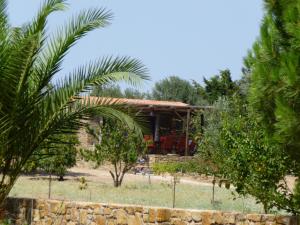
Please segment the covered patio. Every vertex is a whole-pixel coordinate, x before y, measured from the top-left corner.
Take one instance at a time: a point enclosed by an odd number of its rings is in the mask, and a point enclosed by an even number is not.
[[[144,133],[144,138],[147,142],[148,148],[150,154],[176,154],[188,156],[189,155],[193,155],[195,151],[195,143],[191,135],[190,136],[191,130],[190,124],[192,116],[198,112],[201,116],[201,125],[203,125],[203,110],[207,107],[193,106],[185,103],[172,101],[144,100],[145,99],[118,99],[118,101],[134,108],[137,110],[136,114],[145,117],[149,126],[149,131]]]

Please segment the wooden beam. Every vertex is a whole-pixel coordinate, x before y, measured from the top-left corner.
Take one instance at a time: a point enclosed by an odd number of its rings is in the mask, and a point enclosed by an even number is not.
[[[184,118],[175,110],[174,111],[175,113],[183,122]]]
[[[189,135],[189,130],[190,114],[190,110],[187,111],[186,127],[186,133],[185,148],[185,156],[189,155],[188,154],[188,149],[189,145],[188,147]]]
[[[137,111],[135,115],[138,116],[143,110],[144,109],[140,109],[138,112]]]

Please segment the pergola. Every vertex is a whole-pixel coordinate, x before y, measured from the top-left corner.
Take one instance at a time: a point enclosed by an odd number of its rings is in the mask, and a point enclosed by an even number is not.
[[[175,117],[181,121],[183,125],[182,127],[185,134],[185,139],[184,154],[188,155],[189,140],[190,124],[191,116],[197,112],[201,113],[203,122],[203,116],[202,111],[210,107],[204,106],[193,106],[185,103],[173,101],[161,101],[155,100],[137,99],[115,98],[91,97],[89,97],[90,100],[95,101],[101,101],[99,102],[108,101],[114,104],[121,104],[127,107],[135,108],[136,112],[136,115],[142,115],[150,118],[150,117],[154,119],[153,124],[153,138],[155,142],[159,142],[160,132],[160,128],[162,121],[163,114],[165,118],[168,116]]]

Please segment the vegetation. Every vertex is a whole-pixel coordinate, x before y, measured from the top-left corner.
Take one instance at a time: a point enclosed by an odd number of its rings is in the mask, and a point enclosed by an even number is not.
[[[288,1],[279,0],[275,1],[265,0],[266,13],[263,21],[261,27],[260,37],[255,43],[246,60],[250,66],[251,75],[250,96],[250,102],[256,111],[269,139],[279,144],[290,156],[291,163],[296,164],[294,172],[299,177],[300,149],[300,119],[299,115],[300,111],[300,92],[299,94],[300,80],[299,72],[300,66],[299,62],[300,56],[299,48],[300,46],[300,37],[298,31],[298,25],[300,17],[300,7],[298,1]]]
[[[238,88],[228,84],[232,92],[221,100],[213,91],[219,87],[217,79],[212,78],[210,83],[205,81],[205,91],[208,95],[208,101],[213,102],[214,109],[207,114],[203,136],[199,143],[199,154],[210,159],[217,165],[219,176],[227,178],[236,188],[237,192],[243,195],[250,194],[263,204],[266,212],[275,208],[282,209],[295,213],[299,213],[299,184],[296,185],[294,192],[289,189],[285,181],[286,175],[295,175],[299,177],[300,154],[299,129],[299,90],[299,43],[298,26],[300,6],[297,1],[291,2],[280,0],[275,1],[265,0],[265,15],[262,22],[260,35],[245,59],[245,64],[243,70],[243,78],[236,82]]]
[[[221,70],[219,75],[215,75],[209,79],[204,78],[204,86],[194,80],[190,82],[177,76],[170,76],[155,83],[153,88],[150,93],[142,92],[136,89],[126,88],[123,92],[119,85],[110,84],[106,86],[97,86],[93,88],[92,95],[96,96],[100,96],[122,98],[154,99],[158,100],[175,101],[179,101],[193,105],[206,105],[211,104],[217,100],[221,97],[229,97],[237,92],[241,95],[244,94],[244,89],[248,87],[247,78],[237,82],[232,81],[231,74],[229,70]]]
[[[88,118],[92,108],[104,116],[110,116],[125,120],[132,128],[136,123],[126,114],[121,111],[109,101],[92,102],[87,99],[78,98],[82,92],[88,91],[94,85],[104,85],[108,83],[123,80],[135,83],[147,78],[145,68],[139,61],[125,57],[114,58],[110,57],[97,60],[75,70],[63,79],[53,82],[53,78],[62,68],[62,62],[70,48],[76,44],[78,40],[94,29],[108,26],[113,14],[102,8],[96,8],[83,11],[73,17],[67,24],[52,35],[46,34],[48,16],[54,12],[66,10],[66,4],[64,0],[51,0],[45,1],[34,19],[19,28],[12,27],[9,23],[7,13],[7,4],[6,0],[0,0],[0,122],[0,169],[1,173],[0,188],[0,204],[2,204],[29,158],[50,143],[54,135],[74,133],[78,127],[82,125],[82,119]]]
[[[198,90],[198,93],[203,95],[206,101],[207,101],[211,104],[218,100],[221,97],[230,97],[234,94],[238,92],[239,88],[236,82],[232,81],[231,75],[230,71],[227,69],[225,70],[221,70],[219,75],[217,75],[213,76],[209,79],[204,78],[204,87],[203,87],[195,82],[196,86]]]
[[[195,90],[193,86],[190,82],[180,78],[177,76],[171,76],[169,77],[164,79],[158,82],[156,82],[152,91],[151,97],[154,99],[159,100],[166,100],[179,101],[190,104],[196,104],[197,98]]]
[[[41,169],[49,174],[53,175],[57,175],[59,177],[59,181],[63,181],[66,173],[67,169],[72,167],[76,165],[77,148],[76,147],[79,143],[78,139],[76,135],[68,135],[65,134],[61,135],[57,135],[54,140],[50,141],[48,145],[46,144],[44,148],[40,149],[37,153],[33,154],[27,163],[25,167],[27,171],[31,171],[37,169]]]
[[[295,213],[297,211],[292,202],[292,194],[287,185],[284,181],[291,168],[287,157],[279,146],[274,143],[269,142],[259,123],[256,119],[256,115],[247,108],[247,104],[237,96],[229,100],[220,100],[215,104],[216,108],[209,118],[209,122],[204,129],[204,135],[199,144],[199,154],[203,157],[211,160],[216,166],[215,175],[221,178],[228,179],[233,185],[238,193],[242,195],[246,195],[250,194],[263,204],[265,213],[275,208],[284,209]]]
[[[285,175],[288,174],[291,168],[287,157],[279,146],[269,141],[266,136],[260,125],[256,120],[256,115],[248,111],[246,115],[240,111],[230,115],[224,115],[224,122],[221,133],[222,151],[221,155],[226,156],[226,160],[222,159],[222,172],[225,177],[230,180],[235,187],[237,192],[243,195],[249,194],[255,197],[257,201],[263,204],[265,213],[267,213],[275,207],[289,211],[295,212],[296,210],[290,202],[292,194],[285,180]]]
[[[92,91],[91,94],[93,96],[108,97],[121,98],[125,98],[136,99],[134,98],[141,99],[147,98],[149,97],[147,93],[141,92],[137,89],[127,88],[123,91],[119,85],[113,84],[107,84],[109,85],[101,86],[95,86]]]
[[[105,161],[109,162],[113,165],[113,169],[109,170],[114,182],[114,187],[118,187],[121,186],[123,179],[125,175],[136,163],[139,157],[144,155],[146,149],[146,145],[143,140],[142,137],[123,123],[118,122],[114,120],[107,120],[101,127],[101,125],[95,128],[88,127],[88,133],[92,135],[96,141],[95,150],[83,150],[82,155],[88,160],[96,162],[96,165],[99,166]]]
[[[193,159],[195,160],[190,160],[182,162],[178,162],[158,163],[154,163],[152,167],[154,173],[157,174],[162,174],[167,173],[174,174],[179,173],[200,174],[210,175],[213,174],[212,167],[212,165],[207,161],[206,161],[199,159]]]
[[[165,181],[157,181],[153,178],[150,186],[147,176],[138,176],[139,180],[136,180],[137,176],[126,178],[122,186],[118,188],[112,188],[111,181],[104,176],[97,180],[88,180],[86,189],[80,190],[78,187],[81,183],[75,179],[69,179],[63,182],[55,181],[52,182],[52,198],[56,199],[76,201],[101,202],[107,203],[130,204],[153,206],[162,207],[172,207],[172,183],[171,178]],[[185,183],[182,179],[179,184],[176,185],[177,189],[176,194],[176,207],[188,209],[212,209],[211,198],[211,188],[210,184],[202,185]],[[215,206],[215,209],[227,211],[254,212],[262,212],[262,208],[260,204],[256,204],[254,199],[250,197],[243,197],[233,200],[232,192],[236,193],[232,190],[228,190],[222,187],[216,189],[215,195],[215,199],[219,204]],[[22,197],[47,198],[48,194],[48,181],[35,176],[32,180],[27,177],[21,177],[17,182],[9,196]]]

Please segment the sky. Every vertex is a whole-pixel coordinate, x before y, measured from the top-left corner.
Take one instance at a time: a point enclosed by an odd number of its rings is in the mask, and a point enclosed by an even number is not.
[[[263,0],[150,0],[69,0],[69,9],[65,12],[56,13],[49,18],[49,33],[55,31],[57,27],[64,24],[70,17],[84,9],[88,9],[92,7],[103,7],[113,12],[114,18],[110,26],[90,33],[71,49],[63,64],[63,69],[57,78],[62,77],[74,68],[92,60],[98,59],[104,56],[130,56],[141,60],[148,68],[151,81],[146,82],[140,89],[149,91],[155,82],[171,75],[176,75],[184,79],[202,82],[204,77],[209,78],[224,69],[230,69],[233,79],[239,79],[241,75],[241,69],[243,65],[243,58],[259,34],[259,28],[263,13]],[[10,17],[10,21],[13,26],[18,26],[29,21],[33,18],[43,0],[8,0],[9,4],[8,9]]]

